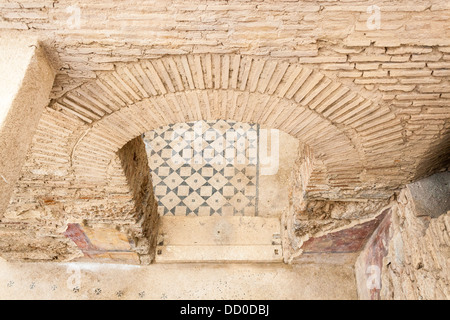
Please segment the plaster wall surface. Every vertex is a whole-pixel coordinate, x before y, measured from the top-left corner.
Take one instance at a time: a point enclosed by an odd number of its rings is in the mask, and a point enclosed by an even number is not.
[[[12,39],[0,32],[0,91],[0,212],[1,218],[9,202],[10,197],[16,182],[19,177],[30,145],[44,107],[48,104],[55,73],[36,37],[22,37],[18,39]]]

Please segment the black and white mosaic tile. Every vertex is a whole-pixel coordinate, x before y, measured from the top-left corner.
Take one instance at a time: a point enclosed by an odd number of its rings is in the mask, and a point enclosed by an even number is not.
[[[160,215],[195,215],[200,216],[223,215],[239,215],[252,216],[257,215],[258,177],[258,139],[259,125],[220,120],[218,121],[198,121],[167,126],[148,132],[144,136],[156,197],[159,204],[158,209]]]

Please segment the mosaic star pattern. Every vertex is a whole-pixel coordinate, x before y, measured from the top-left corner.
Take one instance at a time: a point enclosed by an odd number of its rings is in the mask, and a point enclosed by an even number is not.
[[[158,201],[158,210],[160,215],[195,215],[199,216],[222,215],[238,215],[253,216],[257,215],[258,177],[259,170],[258,165],[257,149],[259,126],[255,124],[251,124],[219,120],[221,121],[198,121],[167,126],[148,132],[144,136],[156,197]]]

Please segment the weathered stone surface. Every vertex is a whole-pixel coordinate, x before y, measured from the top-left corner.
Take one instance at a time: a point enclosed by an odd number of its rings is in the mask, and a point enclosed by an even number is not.
[[[408,190],[404,190],[400,195],[399,202],[393,224],[394,231],[393,238],[389,245],[389,253],[383,261],[381,299],[424,299],[428,300],[441,299],[449,299],[450,295],[449,288],[450,283],[448,262],[450,245],[449,236],[449,212],[436,218],[424,217],[417,217],[414,212],[413,201]]]
[[[348,253],[359,252],[363,247],[368,239],[386,216],[388,210],[371,220],[352,227],[333,232],[327,233],[326,235],[319,237],[311,238],[302,245],[303,254],[324,253]]]
[[[306,199],[302,188],[306,185],[309,175],[308,169],[314,162],[308,147],[302,146],[299,150],[299,155],[291,179],[291,205],[288,212],[285,212],[283,219],[284,228],[283,239],[283,254],[286,262],[292,262],[304,260],[304,254],[321,254],[356,253],[360,251],[370,235],[378,225],[385,215],[381,210],[389,205],[390,199],[382,199],[362,201],[340,201],[314,200]],[[350,256],[346,259],[354,262],[354,257]]]
[[[44,48],[58,69],[52,92],[52,102],[43,112],[9,205],[1,222],[33,225],[47,235],[66,241],[76,253],[76,246],[62,236],[69,223],[81,223],[87,216],[92,223],[115,223],[142,241],[141,257],[151,245],[149,230],[156,222],[151,219],[150,192],[143,187],[145,181],[133,178],[138,172],[124,171],[122,159],[116,154],[122,147],[145,131],[165,124],[200,119],[236,119],[280,129],[298,138],[308,148],[306,156],[300,157],[292,187],[292,211],[287,213],[292,240],[296,237],[294,230],[307,233],[335,230],[369,217],[393,194],[407,183],[429,175],[448,165],[450,104],[448,71],[449,35],[449,7],[438,1],[380,1],[381,19],[379,28],[370,29],[367,2],[253,1],[235,0],[223,2],[153,1],[130,5],[129,1],[106,4],[96,0],[68,3],[43,0],[0,4],[0,28],[13,39],[32,34],[40,38]],[[293,223],[300,215],[302,226]]]
[[[11,263],[0,260],[0,282],[4,284],[0,288],[0,298],[6,300],[51,299],[59,300],[63,299],[104,300],[159,300],[163,299],[184,300],[229,300],[318,299],[358,299],[354,285],[355,280],[352,267],[347,265],[311,264],[288,266],[276,263],[268,264],[250,264],[246,263],[232,264],[189,264],[185,263],[175,264],[155,264],[144,266],[110,264],[66,263]],[[278,314],[271,307],[268,314]],[[181,312],[177,309],[172,313],[175,315]],[[34,283],[33,291],[29,288]],[[213,316],[220,313],[215,312]]]
[[[32,37],[25,37],[21,39],[10,39],[4,35],[0,35],[0,72],[1,76],[0,91],[0,211],[0,220],[7,206],[16,182],[20,175],[21,168],[24,162],[41,114],[48,102],[55,74],[53,69],[37,39]]]
[[[382,216],[382,220],[374,231],[357,258],[355,265],[355,274],[357,282],[358,295],[360,300],[376,300],[380,299],[381,283],[381,273],[383,266],[383,260],[386,256],[388,252],[388,246],[392,236],[391,223],[392,225],[392,209],[386,209],[387,213]]]
[[[84,257],[77,261],[91,261],[92,258],[97,262],[110,262],[134,264],[139,264],[140,262],[138,254],[133,251],[132,242],[131,244],[126,234],[120,232],[113,227],[92,228],[74,223],[76,224],[69,223],[64,235],[72,240],[83,253]]]
[[[408,185],[408,189],[410,193],[411,199],[414,206],[414,211],[417,216],[429,216],[433,218],[436,218],[450,210],[450,172],[443,172],[431,176]]]
[[[401,191],[391,205],[392,215],[379,228],[373,235],[360,255],[356,264],[356,275],[359,299],[418,299],[422,300],[449,299],[450,295],[449,288],[450,280],[449,265],[450,251],[449,224],[450,212],[445,210],[449,193],[446,185],[448,172],[444,172],[409,185]],[[439,205],[439,199],[444,203]]]

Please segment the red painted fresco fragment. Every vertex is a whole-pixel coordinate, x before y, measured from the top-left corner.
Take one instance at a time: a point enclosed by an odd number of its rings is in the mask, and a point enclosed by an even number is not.
[[[381,272],[383,264],[383,258],[387,255],[388,251],[388,245],[390,241],[391,237],[390,231],[391,221],[391,217],[390,212],[380,224],[378,228],[367,243],[365,256],[366,254],[365,264],[366,268],[370,266],[377,266]],[[380,280],[380,287],[369,288],[369,295],[371,300],[380,300],[381,284]]]
[[[383,220],[387,213],[387,210],[374,219],[365,223],[346,229],[328,234],[320,237],[310,239],[303,244],[302,248],[304,253],[351,253],[360,251],[374,231],[375,231]]]
[[[72,240],[76,244],[78,248],[84,252],[84,253],[88,251],[97,250],[96,249],[90,242],[88,238],[78,223],[69,223],[67,229],[64,233],[64,235]]]
[[[69,223],[67,229],[64,233],[65,236],[73,241],[82,252],[85,258],[92,259],[98,261],[118,261],[135,264],[139,264],[139,259],[136,253],[129,250],[118,249],[118,250],[105,249],[93,244],[91,240],[88,235],[89,234],[88,229],[83,229],[81,225],[76,223]]]

